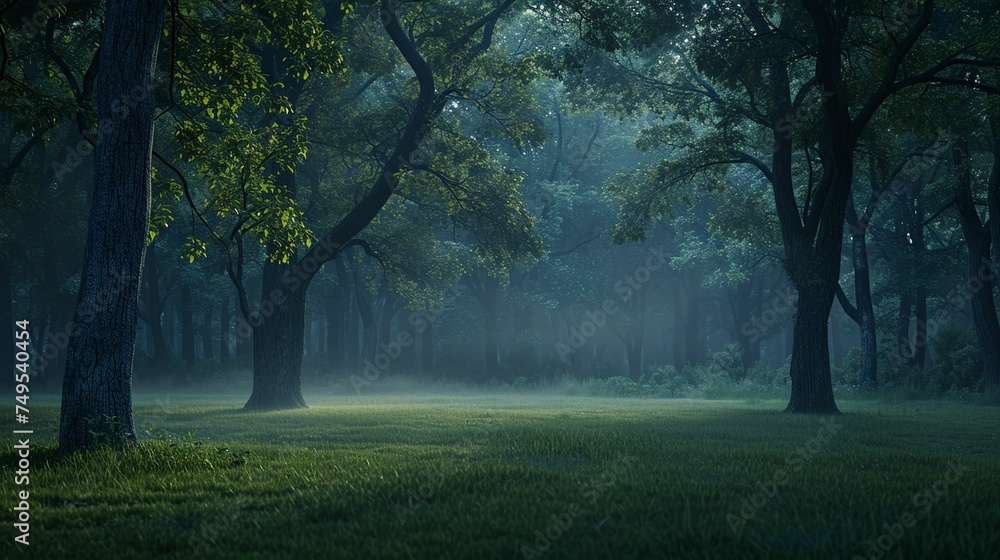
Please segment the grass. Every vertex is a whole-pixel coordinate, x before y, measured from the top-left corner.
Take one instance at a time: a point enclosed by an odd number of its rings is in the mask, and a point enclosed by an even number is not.
[[[783,401],[715,401],[514,396],[381,396],[310,399],[310,410],[267,413],[242,413],[239,401],[221,397],[136,398],[137,429],[145,438],[139,448],[62,457],[55,451],[58,405],[33,396],[30,502],[31,547],[15,546],[10,523],[0,553],[8,558],[449,558],[453,559],[590,558],[868,558],[866,540],[882,538],[888,549],[880,558],[992,558],[1000,548],[1000,450],[997,445],[1000,409],[943,402],[842,401],[835,434],[820,431],[823,418],[782,415]],[[0,448],[6,512],[15,504],[13,435]],[[926,494],[937,482],[940,495],[925,513]],[[770,496],[753,495],[772,485],[781,471],[786,475]],[[906,514],[913,515],[912,527],[893,528]],[[964,471],[956,478],[948,469],[957,461]]]

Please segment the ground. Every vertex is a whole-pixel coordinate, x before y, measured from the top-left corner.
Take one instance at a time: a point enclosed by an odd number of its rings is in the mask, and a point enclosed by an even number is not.
[[[781,400],[717,401],[508,395],[307,398],[312,408],[286,412],[244,413],[237,397],[136,397],[136,417],[142,445],[125,453],[106,449],[63,458],[55,452],[58,400],[33,397],[30,484],[30,546],[16,545],[9,522],[0,552],[6,558],[337,558],[566,559],[589,558],[993,558],[1000,549],[999,408],[937,401],[840,400],[843,415],[835,417],[786,415]],[[0,450],[5,505],[15,502],[15,440],[9,435]]]

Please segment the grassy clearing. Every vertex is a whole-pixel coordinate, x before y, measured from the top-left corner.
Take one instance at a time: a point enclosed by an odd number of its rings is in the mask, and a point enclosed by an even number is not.
[[[866,558],[867,543],[911,513],[915,523],[881,540],[889,549],[882,558],[992,558],[1000,548],[1000,454],[997,431],[1000,409],[941,402],[844,401],[835,434],[820,432],[823,418],[782,415],[783,401],[703,401],[520,396],[382,396],[311,399],[309,410],[252,414],[239,411],[242,401],[213,397],[137,398],[137,426],[147,439],[135,450],[60,457],[55,451],[57,403],[32,406],[31,547],[15,551],[10,524],[1,549],[4,557],[63,558],[613,558]],[[5,504],[14,503],[12,435],[0,450]],[[913,498],[938,483],[941,496],[935,503]],[[782,473],[773,496],[753,497]],[[731,531],[741,509],[754,515]],[[957,477],[949,470],[956,460],[963,470]]]

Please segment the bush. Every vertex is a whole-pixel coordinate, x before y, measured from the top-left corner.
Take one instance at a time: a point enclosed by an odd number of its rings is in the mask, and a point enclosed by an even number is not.
[[[971,329],[947,326],[943,328],[936,338],[934,365],[928,369],[928,376],[931,387],[939,396],[949,392],[966,391],[983,391],[984,385],[982,363],[977,339]]]
[[[835,386],[854,386],[858,385],[861,368],[861,350],[857,347],[852,347],[845,356],[840,367],[833,367],[831,372]]]
[[[760,362],[757,363],[748,373],[742,384],[756,389],[767,390],[771,390],[777,388],[787,388],[790,383],[790,366],[791,360],[789,355],[784,364],[780,367],[776,369],[771,368]]]
[[[643,396],[643,392],[639,384],[626,377],[619,376],[602,379],[588,379],[583,382],[583,393],[591,396],[612,397],[626,397]]]
[[[722,351],[714,353],[710,358],[707,364],[712,378],[717,378],[724,375],[728,380],[736,381],[743,377],[743,367],[738,344],[731,343],[724,346]]]

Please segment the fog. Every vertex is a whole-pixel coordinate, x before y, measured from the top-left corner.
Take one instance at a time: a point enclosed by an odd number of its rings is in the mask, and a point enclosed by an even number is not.
[[[0,365],[14,425],[0,468],[13,481],[14,547],[36,546],[38,557],[543,558],[987,558],[999,551],[996,429],[1000,396],[1000,105],[998,2],[867,1],[287,0],[282,2],[17,0],[0,5]]]

